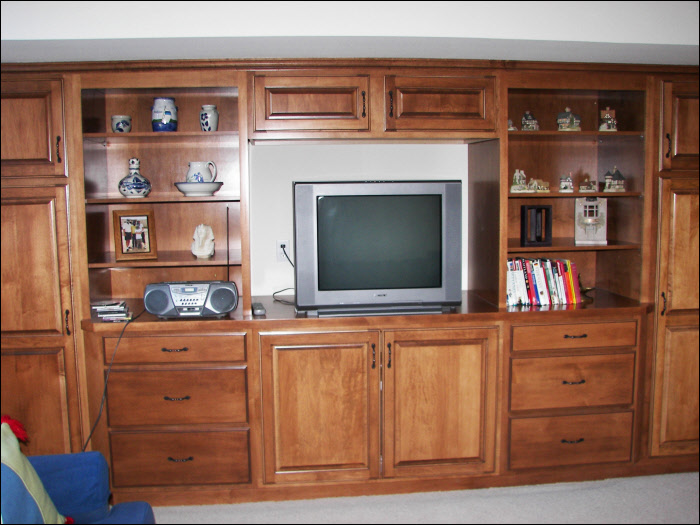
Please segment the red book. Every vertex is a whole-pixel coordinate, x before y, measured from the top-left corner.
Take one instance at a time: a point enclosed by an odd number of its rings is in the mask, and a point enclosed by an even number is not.
[[[573,284],[574,293],[577,304],[582,302],[581,297],[579,281],[579,274],[577,268],[576,263],[572,261],[571,265]]]

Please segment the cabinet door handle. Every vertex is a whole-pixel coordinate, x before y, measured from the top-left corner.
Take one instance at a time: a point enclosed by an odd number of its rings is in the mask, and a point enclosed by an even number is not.
[[[189,457],[180,459],[176,459],[172,457],[168,457],[167,460],[169,461],[178,463],[185,462],[193,461],[195,459],[191,456]]]
[[[166,348],[162,348],[161,351],[164,352],[174,353],[175,352],[185,352],[189,350],[188,347],[184,347],[182,348],[170,349]]]
[[[661,294],[663,301],[663,308],[660,314],[662,316],[664,316],[666,312],[667,306],[667,299],[664,291]]]
[[[393,91],[389,91],[388,94],[389,94],[390,108],[389,115],[392,119],[393,117]]]
[[[577,382],[571,382],[564,380],[562,382],[563,385],[578,385],[585,384],[587,380],[583,379]]]
[[[374,369],[375,369],[376,365],[376,351],[375,344],[372,344],[372,363],[371,368]]]
[[[561,442],[563,444],[576,444],[584,442],[584,438],[581,438],[577,440],[570,440],[562,439]]]
[[[168,396],[164,396],[164,400],[169,401],[182,401],[191,399],[192,398],[188,395],[183,397],[177,398],[173,398]]]
[[[65,312],[65,327],[67,335],[71,335],[71,332],[69,326],[69,315],[70,313],[68,309],[66,309]]]
[[[566,339],[578,339],[587,338],[587,334],[577,335],[571,335],[565,334],[564,337]]]
[[[365,118],[366,116],[366,92],[364,91],[361,92],[362,98],[362,117]]]
[[[667,133],[666,136],[666,138],[668,142],[668,148],[665,156],[666,158],[670,158],[672,146],[672,141],[671,137],[669,133]]]
[[[56,150],[57,162],[62,162],[60,155],[60,146],[61,136],[57,136],[56,139]]]
[[[388,359],[387,368],[391,368],[391,358],[392,360],[391,354],[392,350],[391,349],[391,343],[388,343]]]

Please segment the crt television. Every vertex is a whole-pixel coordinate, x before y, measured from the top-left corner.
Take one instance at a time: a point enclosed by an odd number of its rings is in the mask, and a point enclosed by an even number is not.
[[[297,182],[293,184],[294,204],[295,279],[297,313],[312,316],[376,315],[435,313],[452,310],[461,303],[462,248],[461,217],[462,188],[460,181],[373,181],[369,182]]]

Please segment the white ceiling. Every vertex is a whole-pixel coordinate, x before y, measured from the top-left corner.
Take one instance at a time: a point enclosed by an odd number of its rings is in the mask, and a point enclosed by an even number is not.
[[[173,59],[318,58],[430,58],[563,61],[617,63],[699,65],[699,2],[402,2],[134,2],[44,2],[2,1],[2,62],[42,62]]]

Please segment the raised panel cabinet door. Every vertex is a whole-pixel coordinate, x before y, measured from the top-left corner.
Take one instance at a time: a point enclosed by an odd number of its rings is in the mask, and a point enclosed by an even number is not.
[[[494,471],[496,403],[496,363],[498,340],[498,328],[464,329],[387,332],[385,336],[383,364],[384,384],[384,477],[433,475],[471,474]]]
[[[656,326],[656,345],[651,442],[652,455],[665,455],[697,453],[699,449],[698,404],[698,316],[699,308],[698,291],[699,285],[697,267],[699,215],[698,179],[663,179],[661,183],[660,232],[658,270]]]
[[[700,141],[699,94],[699,82],[663,81],[661,156],[661,170],[697,170],[699,166]]]
[[[479,130],[489,131],[495,129],[495,107],[494,103],[495,81],[494,77],[430,77],[386,76],[385,81],[385,118],[387,131],[410,130],[427,130],[446,131]]]
[[[65,176],[64,130],[62,84],[60,80],[14,81],[2,81],[1,110],[1,177]]]
[[[265,483],[308,481],[363,480],[379,477],[379,359],[378,334],[374,332],[347,332],[342,333],[288,334],[263,334],[260,338],[262,364],[264,459]]]
[[[254,131],[296,130],[301,131],[317,130],[350,131],[369,130],[369,75],[347,76],[292,76],[286,77],[261,75],[254,78],[255,116]]]
[[[65,366],[65,349],[58,346],[28,348],[16,347],[3,341],[1,364],[2,393],[1,410],[3,415],[7,415],[22,422],[26,429],[29,437],[29,443],[20,445],[26,455],[64,454],[70,452],[69,416]]]

